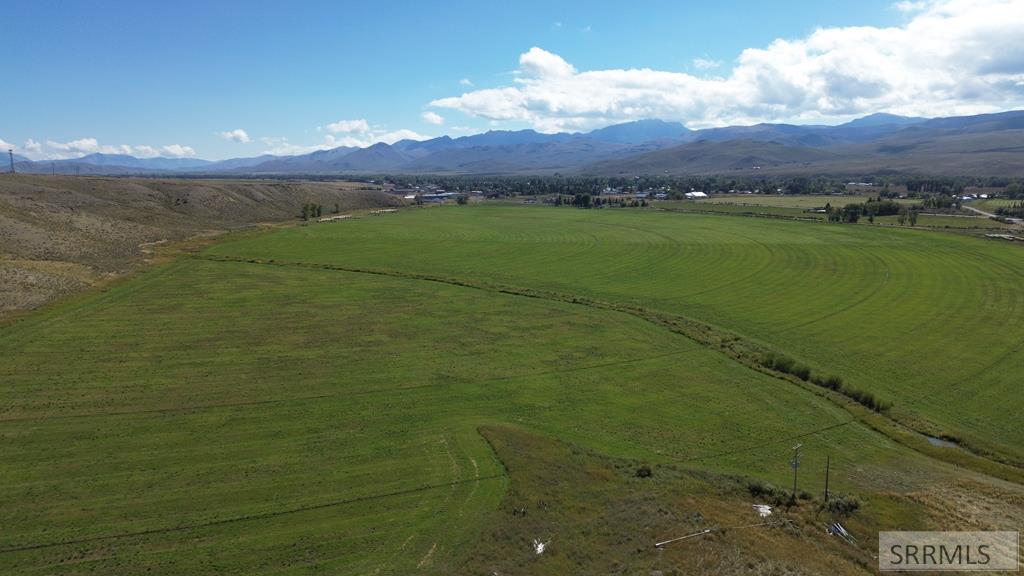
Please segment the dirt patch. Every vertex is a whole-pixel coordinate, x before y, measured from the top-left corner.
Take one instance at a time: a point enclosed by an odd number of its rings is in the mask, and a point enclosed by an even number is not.
[[[434,567],[448,574],[695,574],[862,574],[871,572],[872,552],[869,542],[853,545],[825,533],[824,523],[837,518],[813,501],[802,501],[797,506],[776,508],[768,519],[760,516],[745,480],[689,470],[681,467],[609,458],[569,444],[504,426],[481,430],[508,471],[511,483],[505,499],[478,541],[467,550],[462,564]],[[867,533],[867,517],[839,517],[854,533]],[[700,534],[659,547],[654,544],[691,534]],[[648,469],[650,474],[637,474],[640,468]],[[537,541],[546,544],[538,554]]]

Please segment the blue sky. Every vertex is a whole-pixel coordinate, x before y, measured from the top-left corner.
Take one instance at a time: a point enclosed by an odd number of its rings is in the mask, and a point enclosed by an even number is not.
[[[214,159],[392,139],[404,135],[458,135],[495,128],[584,129],[651,114],[697,126],[760,120],[829,121],[867,111],[878,90],[860,89],[855,95],[830,92],[811,106],[806,103],[818,76],[845,79],[843,65],[817,63],[808,79],[795,67],[790,84],[781,87],[754,80],[760,101],[723,111],[712,102],[680,101],[679,93],[726,91],[719,97],[743,101],[748,77],[761,77],[760,68],[736,75],[744,49],[768,49],[777,38],[803,42],[820,29],[902,30],[936,10],[929,2],[783,2],[489,2],[266,2],[258,1],[97,2],[3,1],[4,43],[10,56],[5,64],[0,138],[27,155],[42,158],[120,149],[141,155],[191,155]],[[1011,105],[1019,66],[1010,61],[1009,92],[997,102],[978,102],[978,110]],[[621,94],[596,108],[565,99],[592,92]],[[890,111],[911,111],[906,103],[886,103]],[[977,102],[957,96],[960,111]],[[620,71],[620,75],[584,74],[595,71]],[[767,52],[761,60],[775,62],[778,55]]]

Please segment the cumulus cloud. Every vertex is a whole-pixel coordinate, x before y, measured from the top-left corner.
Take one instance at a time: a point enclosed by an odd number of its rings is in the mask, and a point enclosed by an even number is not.
[[[197,154],[192,147],[178,144],[172,144],[161,147],[161,151],[165,156],[172,157],[193,157]]]
[[[223,139],[239,143],[248,143],[252,140],[245,130],[239,128],[233,130],[218,132],[218,136]]]
[[[472,86],[474,85],[472,81],[468,78],[462,78],[459,82],[460,85],[467,86]]]
[[[335,147],[325,142],[311,145],[301,145],[292,143],[285,137],[262,137],[261,142],[266,146],[262,154],[271,154],[279,156],[287,156],[305,154],[318,150],[328,149]]]
[[[141,158],[151,158],[160,156],[160,150],[152,146],[146,145],[141,145],[133,147],[133,154],[131,155]]]
[[[181,157],[191,157],[196,155],[196,151],[192,147],[180,144],[171,144],[157,148],[149,145],[105,144],[92,137],[87,137],[66,141],[45,140],[45,144],[29,138],[21,149],[26,156],[34,160],[51,160],[72,159],[95,153],[132,155],[141,158],[149,158],[158,156]]]
[[[910,0],[903,0],[894,4],[893,7],[897,10],[903,12],[914,12],[923,10],[929,6],[927,0],[918,0],[914,1]]]
[[[909,115],[938,116],[980,113],[1024,107],[1024,0],[948,0],[927,2],[901,26],[882,28],[864,26],[818,29],[803,39],[777,39],[766,47],[744,49],[731,71],[721,77],[703,78],[686,73],[643,68],[578,71],[559,55],[534,47],[521,55],[513,84],[504,87],[476,90],[430,102],[433,107],[455,110],[490,121],[527,123],[542,131],[581,129],[648,117],[683,121],[693,128],[768,121],[828,122],[879,111]]]
[[[127,145],[101,145],[96,138],[81,138],[75,140],[64,142],[49,140],[46,143],[47,147],[58,153],[64,153],[72,156],[89,154],[93,153],[116,154],[129,154],[132,148]]]
[[[440,115],[435,112],[431,111],[426,111],[421,114],[422,119],[429,124],[440,125],[444,124],[444,118]]]
[[[366,132],[359,134],[351,134],[342,136],[326,135],[324,139],[324,145],[329,148],[341,146],[358,147],[366,147],[381,142],[389,144],[405,139],[416,140],[425,140],[429,137],[408,129],[403,129],[388,131],[375,127],[370,127]]]
[[[0,148],[4,152],[5,152],[9,149],[17,148],[13,144],[6,141],[1,138],[0,139]]]
[[[534,47],[520,56],[519,61],[520,70],[523,74],[540,78],[559,78],[568,77],[576,74],[576,69],[561,57],[538,47]]]
[[[333,134],[342,133],[367,133],[370,129],[369,123],[364,119],[357,119],[355,120],[341,120],[326,125],[327,130]]]
[[[703,70],[711,69],[720,67],[722,65],[721,61],[705,58],[700,57],[693,59],[693,65],[697,68]]]

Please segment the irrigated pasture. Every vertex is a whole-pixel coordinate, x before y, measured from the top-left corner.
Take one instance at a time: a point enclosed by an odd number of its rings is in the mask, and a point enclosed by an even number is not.
[[[501,291],[501,286],[545,290],[642,306],[701,319],[777,349],[892,400],[903,414],[928,419],[1013,459],[1021,456],[1020,397],[1012,387],[1022,335],[1021,259],[1014,246],[912,231],[650,212],[503,207],[443,207],[296,228],[239,239],[5,325],[0,338],[0,436],[6,449],[0,463],[0,572],[7,574],[456,573],[484,530],[524,459],[499,462],[478,429],[511,425],[608,455],[788,483],[790,446],[804,442],[802,488],[819,492],[825,455],[831,455],[833,490],[861,492],[914,490],[959,474],[865,427],[840,406],[791,382],[763,374],[636,315]]]
[[[619,210],[537,209],[487,206],[404,212],[382,221],[365,220],[338,227],[300,227],[283,233],[215,247],[214,254],[396,270],[492,282],[628,303],[698,319],[766,344],[810,366],[815,372],[840,375],[845,382],[894,402],[893,414],[939,433],[965,438],[973,445],[1019,463],[1024,461],[1024,427],[1019,426],[1024,397],[1017,392],[1024,344],[1024,252],[1011,243],[911,230],[762,219]]]

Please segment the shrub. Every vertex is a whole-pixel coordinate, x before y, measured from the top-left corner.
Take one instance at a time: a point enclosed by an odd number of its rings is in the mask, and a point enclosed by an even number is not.
[[[641,465],[643,466],[638,467],[636,471],[636,477],[641,478],[647,478],[652,477],[653,473],[650,467],[646,465]]]
[[[891,404],[883,401],[876,397],[873,393],[849,387],[843,387],[842,393],[862,405],[877,412],[883,412],[891,408]]]
[[[801,364],[796,364],[792,369],[792,374],[804,381],[810,380],[811,372],[810,368],[805,365]]]
[[[747,490],[755,500],[758,500],[774,506],[780,506],[790,501],[791,494],[770,484],[757,479],[752,479],[747,481]]]
[[[856,497],[849,495],[835,495],[827,503],[825,507],[828,511],[838,515],[847,516],[859,509],[860,503]]]

